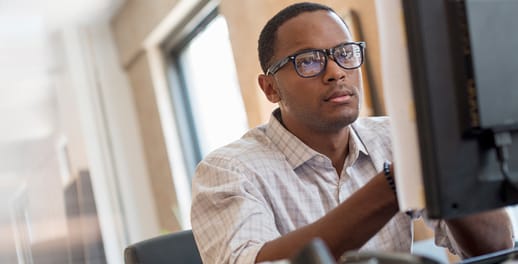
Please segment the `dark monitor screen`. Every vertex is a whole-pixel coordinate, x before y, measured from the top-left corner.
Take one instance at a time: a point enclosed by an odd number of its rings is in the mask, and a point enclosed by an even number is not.
[[[518,15],[518,1],[512,0],[402,0],[417,127],[424,191],[428,215],[432,218],[452,218],[518,203]]]

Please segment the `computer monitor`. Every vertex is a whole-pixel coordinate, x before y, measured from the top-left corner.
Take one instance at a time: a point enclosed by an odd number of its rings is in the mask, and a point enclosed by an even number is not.
[[[518,1],[510,0],[402,0],[403,27],[403,41],[406,41],[411,97],[408,102],[415,109],[408,119],[410,123],[415,122],[417,136],[415,146],[418,164],[414,167],[420,170],[425,205],[429,217],[447,219],[498,208],[518,203],[518,17],[515,13],[518,8]],[[400,137],[395,140],[396,172],[404,174],[410,171],[403,171],[409,160],[402,157],[410,153],[402,153],[402,146],[412,141],[411,137]],[[394,87],[387,87],[393,100],[400,100]],[[397,181],[404,181],[408,175],[396,176]],[[382,52],[390,52],[387,46],[382,43]],[[389,115],[397,114],[389,105]],[[408,132],[399,130],[395,134]],[[391,62],[385,62],[386,69]],[[421,199],[418,194],[414,199]]]

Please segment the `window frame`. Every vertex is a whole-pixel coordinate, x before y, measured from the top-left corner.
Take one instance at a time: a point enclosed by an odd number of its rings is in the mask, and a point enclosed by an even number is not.
[[[179,26],[176,31],[172,32],[171,37],[162,46],[166,62],[169,94],[173,111],[173,115],[178,133],[179,142],[182,153],[182,158],[184,162],[189,184],[192,185],[192,179],[196,166],[203,158],[203,152],[200,143],[200,136],[199,131],[196,125],[196,120],[191,103],[192,102],[188,91],[189,87],[184,70],[180,64],[180,57],[182,53],[194,39],[210,25],[220,14],[218,6],[207,4],[199,7],[188,16],[190,18]]]

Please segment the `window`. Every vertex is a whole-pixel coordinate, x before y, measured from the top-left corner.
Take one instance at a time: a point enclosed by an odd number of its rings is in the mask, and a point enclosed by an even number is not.
[[[181,38],[177,38],[174,45],[171,45],[170,54],[171,69],[170,74],[171,97],[184,157],[187,171],[191,177],[198,162],[211,151],[232,141],[242,136],[248,128],[246,115],[237,79],[236,71],[226,21],[215,9],[207,15]]]

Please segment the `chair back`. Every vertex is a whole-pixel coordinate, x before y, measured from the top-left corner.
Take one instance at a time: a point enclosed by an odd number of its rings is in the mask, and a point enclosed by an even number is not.
[[[125,264],[166,264],[176,263],[201,264],[202,261],[191,230],[186,230],[179,232],[163,235],[129,245],[124,251]]]

